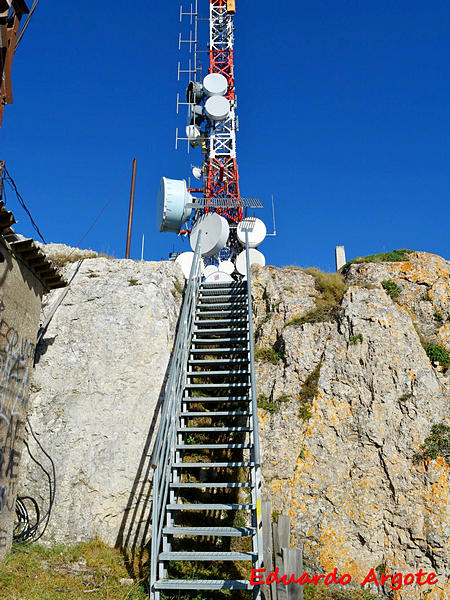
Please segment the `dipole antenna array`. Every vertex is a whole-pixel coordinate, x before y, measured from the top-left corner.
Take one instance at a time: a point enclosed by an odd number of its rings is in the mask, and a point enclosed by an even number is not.
[[[181,140],[186,142],[188,151],[201,153],[201,163],[192,166],[192,175],[198,182],[197,187],[191,186],[191,181],[162,178],[158,199],[158,223],[160,230],[189,236],[193,250],[201,226],[202,232],[202,255],[208,266],[215,265],[220,273],[221,263],[225,261],[235,266],[238,257],[243,251],[245,232],[249,234],[249,243],[252,249],[252,261],[258,264],[265,264],[264,256],[255,249],[266,237],[266,228],[262,220],[247,217],[247,209],[252,208],[262,208],[261,202],[254,198],[242,198],[240,190],[236,139],[238,130],[237,101],[234,66],[236,0],[209,0],[209,16],[200,16],[198,0],[187,9],[180,7],[180,22],[187,23],[189,29],[187,33],[179,35],[178,45],[180,50],[188,49],[189,57],[186,64],[178,63],[178,81],[188,80],[185,95],[177,94],[177,115],[182,107],[187,108],[187,123],[182,136],[176,128],[176,150]],[[240,278],[236,272],[227,264],[227,275],[232,278]],[[209,24],[208,44],[202,28],[202,23]]]

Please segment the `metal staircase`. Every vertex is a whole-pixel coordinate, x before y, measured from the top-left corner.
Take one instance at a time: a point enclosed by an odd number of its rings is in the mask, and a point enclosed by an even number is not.
[[[260,586],[249,586],[249,576],[251,568],[260,568],[262,561],[262,532],[261,528],[259,443],[254,368],[253,328],[251,312],[250,269],[246,280],[229,284],[200,284],[200,256],[197,250],[187,288],[170,370],[162,416],[152,459],[154,463],[150,596],[151,600],[174,597],[173,592],[208,590],[253,590],[253,598],[260,598]]]

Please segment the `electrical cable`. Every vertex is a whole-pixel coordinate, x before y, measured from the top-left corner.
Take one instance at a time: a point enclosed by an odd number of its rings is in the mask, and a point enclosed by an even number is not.
[[[27,28],[35,10],[38,4],[39,0],[34,0],[33,4],[28,15],[26,20],[18,36],[15,47],[16,51],[18,47]]]
[[[30,422],[27,416],[27,426],[26,431],[31,434],[40,449],[50,462],[52,469],[52,476],[45,468],[33,455],[27,441],[24,442],[30,456],[33,461],[40,467],[47,477],[49,484],[49,506],[45,514],[41,517],[39,507],[37,501],[30,496],[18,497],[16,503],[16,524],[14,530],[13,541],[16,543],[25,543],[29,541],[37,541],[44,535],[49,523],[54,503],[56,490],[56,471],[54,463],[49,454],[45,451],[33,430]],[[33,523],[31,523],[30,515],[25,502],[31,503],[35,512],[35,518]],[[45,524],[41,532],[37,535],[38,529],[45,521]]]
[[[37,225],[34,220],[21,195],[18,190],[16,185],[12,177],[8,171],[5,166],[3,174],[3,180],[7,181],[10,186],[14,191],[20,204],[27,214],[30,220],[33,227],[45,245],[46,242]]]
[[[110,197],[95,218],[90,226],[86,232],[77,243],[72,251],[68,256],[69,257],[79,248],[81,243],[87,236],[96,224],[106,209],[115,197],[132,167],[131,165],[125,173],[117,186]]]

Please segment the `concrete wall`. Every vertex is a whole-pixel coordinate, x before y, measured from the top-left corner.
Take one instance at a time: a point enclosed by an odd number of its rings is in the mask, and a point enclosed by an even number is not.
[[[11,546],[15,512],[15,505],[18,477],[18,472],[23,446],[23,439],[30,381],[43,292],[42,284],[25,264],[15,258],[6,242],[0,237],[0,561]]]

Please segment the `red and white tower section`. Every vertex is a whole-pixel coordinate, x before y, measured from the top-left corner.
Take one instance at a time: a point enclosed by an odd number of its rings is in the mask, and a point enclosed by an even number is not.
[[[202,187],[193,187],[184,180],[162,178],[158,196],[157,219],[160,230],[189,236],[192,250],[196,248],[199,235],[199,248],[205,263],[205,274],[209,281],[227,281],[245,274],[246,265],[245,242],[247,238],[251,251],[251,263],[265,265],[264,256],[256,249],[266,236],[266,227],[262,221],[253,217],[247,217],[248,210],[263,207],[258,199],[241,198],[236,147],[236,136],[238,128],[234,64],[234,20],[236,12],[236,0],[209,0],[209,18],[200,18],[198,4],[208,0],[196,0],[189,11],[180,10],[180,19],[189,18],[191,27],[188,38],[183,39],[180,33],[179,47],[187,45],[192,55],[186,69],[179,67],[179,76],[187,74],[189,79],[186,92],[186,102],[177,100],[177,110],[182,105],[187,107],[188,119],[185,131],[187,137],[179,137],[177,128],[177,148],[179,140],[186,140],[188,149],[201,152],[202,164],[192,168],[193,177],[203,183]],[[202,22],[209,21],[209,45],[205,51],[200,49],[199,33]],[[177,260],[188,278],[193,255],[190,251],[180,255]],[[205,70],[200,57],[209,56],[209,65]]]

